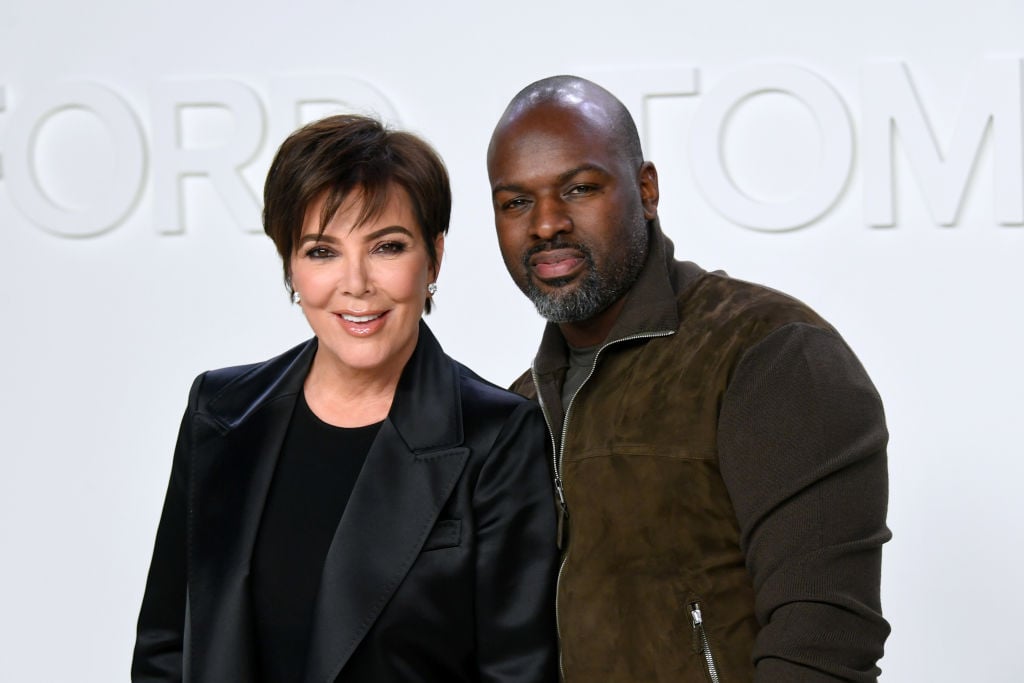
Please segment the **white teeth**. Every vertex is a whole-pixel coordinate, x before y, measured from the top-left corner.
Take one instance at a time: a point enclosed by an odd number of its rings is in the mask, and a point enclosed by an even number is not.
[[[351,315],[347,314],[342,314],[343,319],[349,322],[360,323],[364,323],[369,322],[376,319],[380,317],[380,314],[360,316]]]

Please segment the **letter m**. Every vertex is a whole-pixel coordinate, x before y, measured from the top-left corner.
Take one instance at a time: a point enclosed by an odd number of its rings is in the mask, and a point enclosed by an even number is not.
[[[898,137],[929,212],[936,223],[943,225],[955,224],[981,148],[990,129],[993,149],[994,220],[1003,225],[1024,225],[1024,160],[1022,90],[1022,60],[1014,58],[991,58],[983,60],[967,87],[957,123],[943,153],[906,65],[896,60],[865,65],[863,76],[864,219],[872,226],[891,226],[896,223],[894,203],[894,139]]]

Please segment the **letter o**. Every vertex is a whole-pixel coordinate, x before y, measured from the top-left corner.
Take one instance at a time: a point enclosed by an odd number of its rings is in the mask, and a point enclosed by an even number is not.
[[[739,225],[761,231],[786,231],[806,226],[829,210],[840,197],[850,176],[853,154],[853,134],[851,122],[843,100],[827,81],[807,69],[792,65],[754,65],[728,76],[703,98],[692,122],[690,138],[690,160],[696,183],[711,206],[724,217]],[[820,170],[797,196],[784,202],[767,202],[754,199],[739,189],[727,170],[722,153],[726,124],[732,111],[748,98],[763,92],[778,92],[795,97],[806,106],[817,121],[821,138],[822,159]]]
[[[145,170],[145,150],[140,126],[128,104],[113,91],[93,83],[67,83],[35,93],[31,100],[20,104],[13,112],[8,133],[10,144],[4,158],[6,179],[12,200],[31,221],[50,233],[63,237],[80,238],[96,236],[114,228],[126,217],[139,197]],[[35,170],[35,151],[39,133],[46,120],[64,110],[78,108],[92,113],[109,131],[113,145],[115,171],[104,185],[105,191],[88,208],[72,211],[55,204],[42,188]]]

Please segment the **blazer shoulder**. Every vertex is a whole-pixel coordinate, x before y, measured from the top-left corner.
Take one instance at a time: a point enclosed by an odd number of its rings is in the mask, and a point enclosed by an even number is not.
[[[197,377],[193,385],[189,404],[196,412],[207,415],[223,423],[232,424],[241,420],[255,408],[273,398],[298,391],[307,371],[316,347],[316,339],[310,339],[270,359],[260,362],[209,370]]]
[[[457,369],[460,382],[460,389],[464,419],[470,424],[492,420],[503,424],[517,413],[540,409],[536,403],[519,394],[501,387],[479,376],[473,371],[460,363],[453,361]]]
[[[469,368],[454,360],[460,382],[460,389],[464,400],[486,402],[505,407],[510,411],[520,405],[528,402],[526,398],[508,389],[503,388],[483,378]]]
[[[535,401],[537,397],[537,391],[534,384],[531,370],[525,370],[510,386],[510,390],[515,393]]]

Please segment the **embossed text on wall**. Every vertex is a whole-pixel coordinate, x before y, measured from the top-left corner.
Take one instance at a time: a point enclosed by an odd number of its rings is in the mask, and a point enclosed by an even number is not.
[[[953,131],[936,131],[928,115],[935,113],[918,92],[910,66],[900,61],[874,61],[863,64],[856,131],[846,95],[814,70],[795,64],[753,64],[734,69],[700,92],[696,67],[619,72],[615,79],[599,78],[627,102],[643,127],[645,103],[652,97],[679,96],[696,101],[686,154],[696,184],[707,203],[729,221],[754,230],[781,232],[805,227],[824,215],[847,191],[859,157],[863,221],[870,226],[897,226],[895,159],[902,158],[915,182],[902,185],[901,197],[924,203],[936,225],[956,225],[982,149],[991,146],[992,223],[1009,226],[1024,226],[1024,59],[991,57],[979,62],[965,88]],[[265,102],[249,84],[229,79],[162,80],[149,92],[148,111],[117,88],[93,82],[54,83],[37,90],[0,84],[0,181],[15,207],[33,224],[59,237],[95,237],[113,230],[135,211],[147,182],[153,191],[153,223],[161,234],[185,233],[182,179],[205,176],[241,231],[259,232],[259,199],[241,171],[304,119],[303,106],[328,102],[398,121],[396,107],[377,87],[348,76],[274,78]],[[806,133],[818,137],[818,166],[794,196],[772,201],[747,192],[722,155],[735,114],[756,95],[777,93],[797,100],[816,122]],[[76,201],[62,201],[61,192],[92,172],[89,159],[65,165],[45,134],[66,119],[96,134],[90,148],[105,160],[88,192]],[[227,121],[218,135],[189,138],[189,121],[214,112]]]

